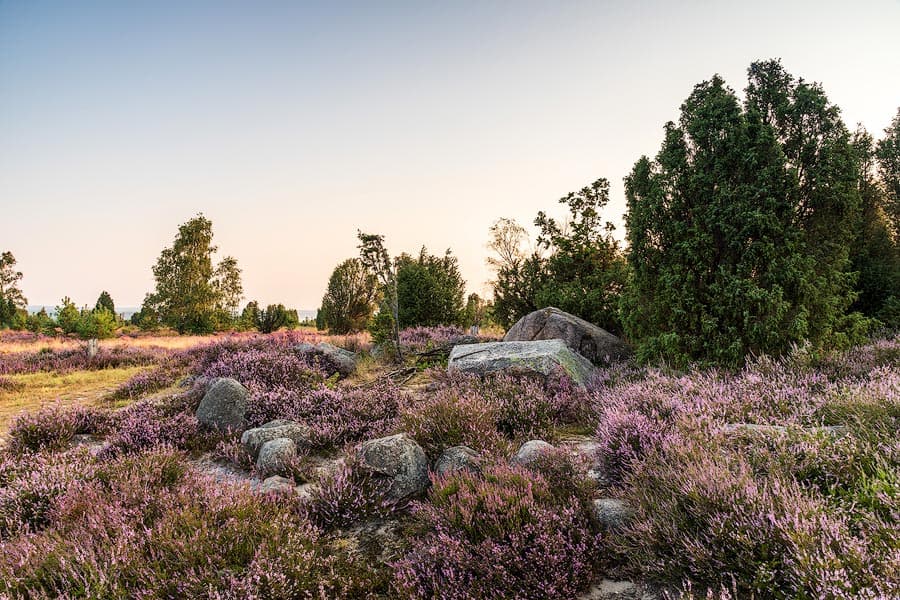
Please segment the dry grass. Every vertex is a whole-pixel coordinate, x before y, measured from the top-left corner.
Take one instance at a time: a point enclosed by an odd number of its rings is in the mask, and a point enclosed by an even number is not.
[[[0,391],[0,438],[4,435],[15,416],[24,411],[34,411],[47,404],[58,401],[65,405],[108,405],[104,397],[119,385],[147,367],[138,367],[89,371],[76,371],[64,374],[53,372],[45,372],[7,376],[8,379],[21,384],[22,388],[16,391]]]
[[[135,338],[127,337],[116,338],[100,341],[100,346],[104,348],[125,347],[136,347],[141,348],[156,347],[168,349],[182,349],[215,341],[217,336],[212,335],[208,336],[144,336]],[[7,341],[0,337],[0,353],[34,352],[46,348],[55,350],[77,348],[85,344],[81,340],[64,337],[47,337],[32,341]]]

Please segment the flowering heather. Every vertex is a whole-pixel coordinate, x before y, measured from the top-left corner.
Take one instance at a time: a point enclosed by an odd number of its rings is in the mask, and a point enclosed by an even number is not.
[[[412,537],[410,551],[395,564],[397,586],[406,598],[470,599],[475,598],[570,599],[585,588],[594,573],[599,539],[592,531],[590,521],[576,499],[560,503],[541,474],[499,465],[486,470],[483,477],[461,472],[435,480],[428,502],[414,503],[414,516],[423,532]]]
[[[167,350],[157,348],[113,347],[111,348],[101,348],[95,356],[91,357],[82,348],[66,349],[46,349],[35,352],[22,352],[6,354],[0,354],[0,375],[42,372],[69,372],[77,370],[96,370],[148,365],[156,363],[168,354]]]
[[[108,426],[108,412],[101,409],[81,406],[63,407],[58,404],[51,404],[35,412],[23,413],[15,418],[10,427],[8,434],[8,450],[15,453],[62,449],[69,444],[76,434],[94,434],[104,432]]]
[[[311,442],[313,447],[323,449],[337,448],[349,443],[393,433],[397,430],[399,405],[405,402],[403,392],[393,382],[385,381],[368,388],[332,389],[321,387],[313,390],[277,388],[271,391],[254,393],[249,404],[247,419],[253,427],[275,419],[287,419],[302,422],[311,428]]]
[[[195,450],[213,445],[213,435],[202,432],[194,414],[186,412],[175,412],[168,407],[146,400],[134,404],[116,413],[113,426],[114,430],[100,454],[101,459],[124,454],[128,454],[161,447],[165,447],[183,450]]]
[[[204,370],[203,374],[207,377],[229,377],[237,380],[254,393],[262,393],[277,389],[305,391],[320,387],[326,378],[324,373],[288,349],[275,346],[271,348],[241,350],[234,352],[224,353]]]
[[[313,522],[325,529],[342,528],[365,520],[389,518],[404,508],[405,504],[392,499],[389,495],[389,484],[374,478],[356,465],[352,456],[350,462],[342,467],[322,481],[309,500],[304,503],[302,512]]]
[[[470,336],[460,327],[451,325],[440,325],[436,326],[421,326],[406,328],[399,332],[401,346],[405,349],[412,352],[421,352],[454,345],[464,338],[471,340]],[[494,341],[498,338],[490,336],[478,336],[474,339],[479,342]]]
[[[384,592],[386,577],[354,556],[333,546],[314,525],[276,500],[253,493],[246,487],[217,483],[205,477],[188,476],[189,467],[180,455],[167,451],[155,451],[94,466],[80,479],[69,478],[67,488],[50,500],[48,513],[53,519],[35,534],[0,540],[0,595],[15,597],[75,597],[164,598],[216,597],[220,598],[369,597],[370,592]]]

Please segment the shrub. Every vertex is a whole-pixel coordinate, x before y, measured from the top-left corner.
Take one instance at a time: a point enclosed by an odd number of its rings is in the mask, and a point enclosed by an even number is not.
[[[298,390],[281,388],[254,394],[249,405],[247,417],[251,425],[258,425],[280,418],[303,422],[311,428],[311,443],[314,448],[330,449],[368,437],[375,437],[391,433],[397,428],[397,414],[404,394],[391,382],[383,382],[368,388]]]
[[[747,462],[703,440],[663,453],[654,453],[641,463],[629,478],[626,498],[637,509],[634,523],[610,541],[631,567],[653,578],[675,581],[685,578],[716,588],[735,584],[742,595],[778,598],[811,597],[823,598],[880,597],[891,587],[890,560],[871,555],[864,539],[854,535],[846,519],[821,500],[809,495],[796,482],[771,474],[760,482]]]
[[[446,447],[465,445],[482,452],[491,454],[500,453],[507,449],[509,443],[497,429],[500,408],[498,404],[470,391],[447,388],[413,400],[401,410],[401,418],[403,427],[423,448],[433,461]]]
[[[352,456],[350,461],[320,483],[310,499],[303,506],[303,513],[313,522],[325,529],[343,528],[361,521],[388,518],[400,511],[405,505],[391,498],[389,494],[389,483],[377,479],[368,474],[365,469],[360,467],[356,459]]]
[[[23,383],[15,381],[7,377],[0,377],[0,392],[12,392],[21,391],[25,387]]]
[[[414,514],[422,533],[412,536],[412,549],[395,564],[397,586],[403,595],[410,598],[437,597],[452,599],[489,598],[573,598],[587,585],[593,574],[598,538],[591,532],[590,523],[577,500],[560,503],[541,475],[509,467],[493,467],[485,472],[483,477],[461,472],[436,480],[429,496],[431,502],[414,504]]]
[[[14,452],[38,452],[44,450],[59,450],[68,445],[76,434],[99,433],[106,428],[109,414],[100,409],[79,406],[65,408],[58,404],[52,404],[34,412],[21,414],[14,419],[9,430],[9,449]]]
[[[163,447],[184,450],[197,450],[213,447],[215,435],[202,431],[194,414],[183,412],[174,412],[169,408],[147,400],[133,404],[116,414],[114,431],[98,457],[107,458]]]
[[[16,597],[215,597],[223,598],[364,597],[385,591],[387,574],[325,540],[319,529],[272,497],[263,497],[242,486],[232,486],[203,477],[187,476],[188,466],[181,455],[167,451],[156,451],[109,461],[86,475],[81,484],[72,485],[52,502],[51,519],[37,535],[20,536],[4,543],[0,555],[0,594]]]
[[[321,386],[324,382],[325,376],[323,372],[288,349],[275,346],[269,348],[251,349],[222,353],[218,359],[207,367],[203,374],[208,377],[228,377],[236,379],[253,392],[266,392],[276,389],[307,391]]]

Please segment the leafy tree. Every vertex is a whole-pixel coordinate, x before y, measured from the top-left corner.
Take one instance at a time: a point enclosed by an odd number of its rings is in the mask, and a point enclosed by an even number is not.
[[[368,234],[358,231],[360,259],[364,267],[375,276],[381,288],[381,301],[379,310],[373,329],[373,334],[377,342],[387,342],[387,336],[380,333],[388,330],[393,351],[398,360],[402,360],[402,354],[399,337],[399,311],[397,270],[384,245],[384,235]]]
[[[535,220],[535,225],[540,228],[539,245],[549,253],[542,270],[543,276],[535,295],[535,304],[539,307],[553,306],[576,315],[614,333],[622,333],[618,313],[619,301],[627,275],[627,264],[612,233],[614,229],[612,223],[602,221],[600,211],[609,203],[609,181],[601,178],[577,192],[570,193],[558,201],[569,208],[569,220],[561,225],[541,211]]]
[[[397,283],[399,311],[399,322],[401,327],[420,326],[431,326],[445,324],[456,324],[461,322],[465,283],[459,272],[457,260],[448,249],[442,257],[429,254],[424,246],[416,259],[404,253],[397,260]]]
[[[153,269],[156,285],[155,291],[145,299],[144,308],[148,308],[148,314],[156,311],[162,324],[175,328],[180,333],[208,333],[214,330],[217,324],[217,313],[223,307],[236,309],[236,304],[242,292],[239,283],[240,272],[233,258],[227,257],[217,270],[213,269],[212,256],[217,249],[212,243],[212,223],[201,214],[180,226],[172,247],[163,249]]]
[[[879,174],[884,188],[885,196],[884,209],[891,232],[896,242],[900,242],[900,108],[890,126],[885,131],[885,137],[878,142],[876,153]]]
[[[101,309],[105,309],[114,315],[116,314],[115,307],[113,300],[110,295],[107,291],[103,291],[100,295],[96,303],[95,308],[97,310]]]
[[[361,260],[354,258],[343,261],[335,268],[329,280],[326,292],[321,303],[321,314],[322,324],[333,333],[342,334],[365,329],[375,309],[375,305],[378,295],[378,285],[375,275],[364,266]]]
[[[626,329],[643,359],[661,356],[680,364],[696,360],[738,365],[747,353],[778,353],[809,333],[808,282],[814,278],[812,260],[803,253],[803,231],[796,226],[792,178],[773,130],[756,110],[743,111],[733,91],[718,76],[697,86],[682,106],[680,123],[667,123],[663,145],[655,160],[642,156],[626,179],[628,259],[633,272],[626,300]]]
[[[62,329],[65,334],[76,333],[79,325],[81,314],[72,300],[67,296],[61,300],[61,305],[56,307],[56,317],[57,325]]]
[[[20,272],[15,270],[16,260],[11,252],[5,251],[0,256],[0,328],[12,327],[17,321],[17,314],[20,309],[24,309],[27,302],[18,284],[24,275]]]
[[[503,328],[508,328],[521,317],[537,309],[537,294],[546,278],[543,260],[538,252],[527,249],[528,236],[526,230],[514,220],[501,218],[491,226],[488,247],[495,255],[488,258],[486,263],[495,270],[495,278],[492,283],[494,299],[493,309],[495,317]]]
[[[276,305],[269,305],[263,310],[258,313],[257,322],[257,327],[260,332],[265,333],[271,333],[277,331],[282,328],[295,329],[299,324],[299,318],[296,310],[290,310],[280,303]]]
[[[241,278],[242,270],[238,267],[236,259],[227,255],[218,265],[214,274],[213,286],[219,299],[219,308],[228,315],[229,319],[233,319],[236,315],[240,302],[243,297],[243,290]]]

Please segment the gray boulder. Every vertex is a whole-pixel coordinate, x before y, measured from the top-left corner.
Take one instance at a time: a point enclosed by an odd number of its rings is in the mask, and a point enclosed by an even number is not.
[[[406,434],[401,433],[387,437],[366,441],[358,448],[362,467],[376,476],[390,481],[390,495],[395,499],[403,499],[424,493],[430,485],[428,470],[428,462],[425,452],[418,443]]]
[[[210,383],[196,411],[196,416],[200,424],[222,431],[242,431],[247,428],[246,411],[250,392],[236,380],[229,378],[220,378]]]
[[[524,443],[520,448],[510,459],[511,464],[527,467],[531,466],[546,453],[554,449],[552,445],[542,440],[531,440]]]
[[[590,361],[568,347],[562,340],[495,342],[454,346],[448,361],[448,370],[483,375],[500,372],[522,375],[536,375],[545,378],[561,368],[578,386],[583,386],[595,368]]]
[[[548,307],[533,312],[523,317],[513,325],[504,338],[505,342],[562,339],[568,347],[597,365],[623,360],[633,355],[633,351],[624,341],[603,329],[583,319],[553,307]]]
[[[435,462],[434,469],[435,474],[439,476],[443,476],[460,471],[468,471],[472,473],[481,473],[481,467],[478,452],[466,446],[455,446],[445,449]]]
[[[281,438],[291,439],[298,448],[308,446],[310,436],[310,428],[302,424],[293,421],[278,419],[256,428],[246,430],[241,437],[241,442],[248,454],[255,460],[257,459],[261,448],[266,442]]]
[[[284,475],[288,473],[289,466],[297,458],[297,449],[295,444],[292,440],[285,438],[277,438],[264,443],[260,449],[256,463],[257,470],[265,476],[276,475]]]
[[[633,517],[634,513],[633,509],[623,500],[610,498],[594,499],[594,514],[596,519],[605,530],[610,531],[615,531],[624,528]]]
[[[314,357],[319,356],[323,357],[328,364],[333,366],[342,377],[346,377],[354,373],[356,369],[356,354],[347,350],[338,347],[326,342],[322,342],[315,345],[307,343],[301,343],[294,346],[294,350],[297,354],[302,356],[307,355]]]

